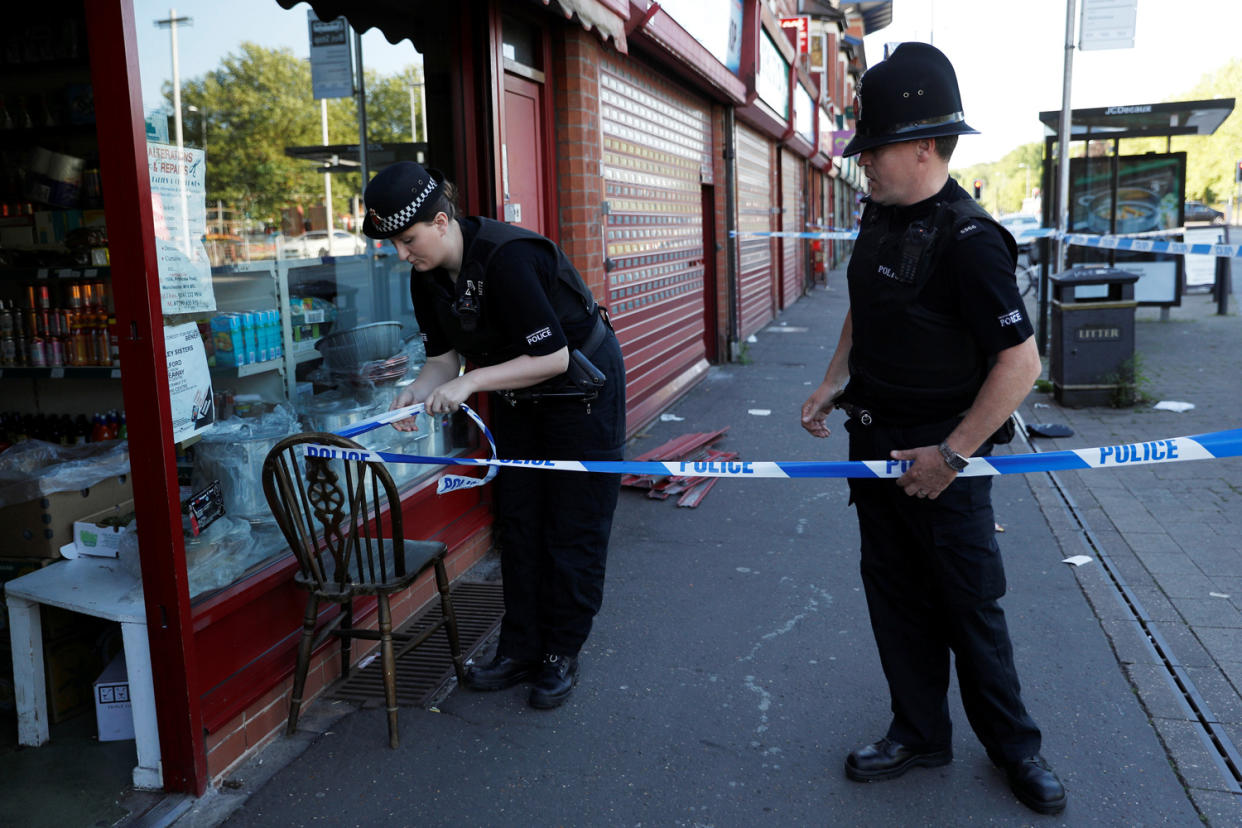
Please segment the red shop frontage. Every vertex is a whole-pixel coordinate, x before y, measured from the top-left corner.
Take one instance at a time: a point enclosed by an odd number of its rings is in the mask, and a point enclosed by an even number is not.
[[[423,359],[408,295],[408,266],[358,233],[363,182],[388,163],[409,158],[440,169],[456,183],[463,212],[521,224],[560,243],[614,320],[627,365],[630,433],[645,425],[811,287],[840,251],[766,233],[839,225],[856,188],[831,154],[831,130],[844,128],[852,67],[832,51],[822,72],[813,72],[766,2],[718,0],[707,23],[678,3],[472,0],[461,4],[272,0],[260,3],[187,0],[174,11],[145,0],[54,0],[16,15],[3,53],[0,198],[0,339],[14,339],[0,369],[3,460],[15,458],[52,513],[47,527],[31,529],[22,496],[0,486],[0,575],[19,623],[0,636],[0,689],[12,687],[15,741],[31,747],[56,738],[58,722],[83,711],[102,667],[123,650],[135,699],[136,787],[198,794],[279,733],[284,723],[305,598],[292,579],[296,564],[274,527],[258,482],[265,452],[289,432],[332,429],[384,409]],[[435,495],[441,467],[409,466],[396,473],[408,535],[447,543],[450,579],[470,569],[491,547],[488,487]],[[400,322],[404,377],[345,377],[326,366],[315,343],[335,331]],[[486,446],[463,421],[427,419],[419,432],[376,431],[357,439],[369,448],[421,454],[485,454]],[[137,517],[114,559],[76,554],[71,522],[105,513]],[[339,678],[339,647],[330,639],[313,655],[307,700]],[[394,626],[415,615],[435,592],[425,579],[393,601]],[[224,515],[202,531],[190,524],[186,501],[207,490]],[[816,24],[861,35],[862,20],[835,8]],[[62,693],[42,687],[46,673],[71,666],[79,686]],[[119,596],[106,611],[88,597],[108,578]],[[82,469],[50,482],[46,468]]]

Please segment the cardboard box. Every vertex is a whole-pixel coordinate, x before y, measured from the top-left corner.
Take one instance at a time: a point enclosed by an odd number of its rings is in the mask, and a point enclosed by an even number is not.
[[[94,701],[99,741],[110,741],[134,739],[134,729],[125,659],[123,652],[117,654],[98,677],[94,684]]]
[[[223,367],[236,367],[246,364],[246,350],[243,336],[241,315],[234,313],[222,313],[212,317],[210,324],[213,335],[214,352],[217,365]]]
[[[77,520],[109,510],[132,499],[132,486],[128,475],[108,478],[83,490],[54,493],[29,501],[0,508],[0,547],[8,558],[60,558],[60,546],[74,542],[73,524]]]
[[[98,675],[102,662],[93,644],[85,638],[71,637],[56,641],[48,641],[45,636],[44,653],[49,719],[53,725],[86,711],[91,706],[92,679]]]
[[[78,555],[117,558],[122,537],[127,533],[126,525],[133,517],[133,500],[131,499],[117,505],[88,516],[74,522],[73,533],[73,542]]]

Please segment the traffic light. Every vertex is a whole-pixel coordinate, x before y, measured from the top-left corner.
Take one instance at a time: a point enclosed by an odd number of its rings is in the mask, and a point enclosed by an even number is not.
[[[983,182],[979,179],[975,179],[973,183],[974,191],[974,197],[976,200],[980,198],[982,189]],[[1239,165],[1242,167],[1242,164]]]
[[[1235,182],[1242,183],[1242,160],[1238,160],[1235,171]]]

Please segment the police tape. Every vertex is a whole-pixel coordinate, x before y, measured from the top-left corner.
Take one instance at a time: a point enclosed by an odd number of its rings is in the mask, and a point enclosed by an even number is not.
[[[1173,255],[1203,255],[1221,258],[1242,258],[1242,244],[1227,244],[1193,243],[1165,241],[1149,237],[1155,234],[1121,235],[1096,235],[1076,233],[1063,233],[1051,228],[1039,228],[1034,230],[1024,230],[1014,237],[1019,241],[1046,237],[1050,238],[1063,237],[1067,244],[1127,251],[1162,253]],[[791,238],[829,240],[853,240],[857,238],[857,231],[800,232],[792,231],[732,231],[731,237]],[[1160,231],[1164,233],[1178,231]]]
[[[355,422],[332,433],[348,438],[424,413],[424,405],[421,403],[384,412]],[[490,467],[482,478],[444,474],[437,483],[437,494],[481,486],[491,481],[498,471],[498,467]],[[368,461],[375,458],[356,456],[362,454],[377,454],[373,452],[359,452],[355,450],[308,444],[305,456]],[[460,408],[469,416],[484,435],[490,446],[492,457],[496,457],[497,451],[493,435],[479,415],[464,403]],[[420,460],[403,460],[391,459],[386,462],[416,462],[443,465],[453,458],[439,457],[431,457]],[[416,457],[412,455],[390,455],[394,457]],[[308,449],[320,449],[316,453]]]
[[[315,444],[305,445],[306,456],[372,462],[488,467],[486,478],[444,476],[437,493],[483,485],[503,466],[562,471],[752,479],[757,478],[795,479],[800,478],[898,478],[912,465],[912,461],[886,460],[854,461],[744,461],[740,460],[628,461],[593,461],[498,458],[490,432],[475,412],[465,405],[461,408],[483,430],[492,448],[491,459],[429,456],[380,451],[358,450]],[[1238,457],[1242,456],[1242,428],[1135,443],[1037,453],[971,458],[960,476],[974,477],[1104,468],[1123,468],[1143,465]],[[337,433],[349,437],[416,414],[422,406],[399,409],[361,421]]]

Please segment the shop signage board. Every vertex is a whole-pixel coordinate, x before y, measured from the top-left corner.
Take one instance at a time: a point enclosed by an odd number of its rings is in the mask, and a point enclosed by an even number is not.
[[[810,36],[809,55],[809,71],[820,73],[826,72],[828,51],[827,36],[824,32],[815,32]]]
[[[743,15],[743,0],[664,0],[659,4],[661,9],[671,17],[722,64],[735,74],[739,71],[740,63]]]
[[[845,148],[855,135],[854,130],[838,130],[831,133],[831,155],[834,157],[842,157]]]
[[[320,20],[313,11],[307,10],[313,95],[314,100],[352,97],[354,93],[353,65],[350,52],[348,23],[343,16],[329,21]]]
[[[180,442],[208,429],[216,420],[210,371],[208,366],[205,347],[196,322],[164,327],[164,332],[174,441]]]
[[[765,30],[760,37],[759,51],[760,55],[759,67],[755,81],[758,96],[783,119],[789,120],[789,65],[783,58],[779,50]]]
[[[1135,35],[1137,12],[1137,0],[1083,0],[1079,29],[1079,47],[1082,51],[1133,48]]]
[[[149,141],[147,147],[162,308],[163,314],[192,313],[214,310],[216,306],[212,288],[210,259],[204,243],[207,224],[205,189],[205,151]]]
[[[796,37],[795,44],[798,55],[808,55],[810,47],[810,18],[806,16],[781,18],[780,23],[781,27],[788,32],[792,31]]]

